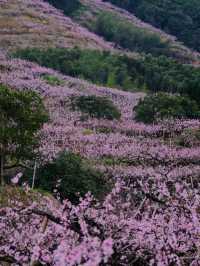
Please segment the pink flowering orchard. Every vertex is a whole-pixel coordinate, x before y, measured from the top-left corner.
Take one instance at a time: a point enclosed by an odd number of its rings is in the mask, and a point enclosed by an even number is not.
[[[46,265],[153,265],[196,265],[200,264],[199,251],[200,238],[199,209],[199,185],[200,169],[199,165],[200,151],[199,146],[182,147],[177,144],[176,140],[186,130],[197,130],[200,124],[198,120],[189,120],[165,121],[153,126],[137,123],[133,120],[131,111],[134,105],[143,94],[123,92],[113,89],[98,87],[82,81],[63,76],[51,70],[39,67],[34,64],[19,60],[5,60],[0,63],[10,69],[1,74],[1,82],[17,89],[29,89],[37,91],[41,94],[52,119],[44,125],[40,133],[42,138],[40,146],[41,158],[40,164],[53,160],[61,150],[71,150],[91,160],[95,160],[95,167],[101,171],[107,179],[112,180],[115,184],[111,192],[101,201],[96,200],[91,194],[86,195],[77,206],[73,205],[68,201],[61,203],[51,198],[44,198],[40,201],[26,203],[10,199],[9,205],[1,208],[1,218],[0,259],[14,265],[33,265],[37,262]],[[123,117],[118,121],[112,121],[92,119],[81,122],[79,112],[72,112],[69,106],[69,99],[71,95],[90,95],[88,94],[106,96],[111,98],[121,111]],[[50,86],[40,76],[45,73],[54,75],[65,81],[63,86]],[[24,187],[24,192],[29,198],[31,192]],[[12,190],[16,189],[15,176]],[[100,129],[110,129],[105,133]]]
[[[4,84],[13,90],[22,91],[33,91],[39,94],[49,115],[49,119],[36,134],[39,140],[37,148],[37,158],[33,161],[27,160],[13,171],[8,169],[8,177],[10,181],[5,187],[0,187],[0,265],[5,266],[115,266],[200,266],[200,119],[165,119],[153,124],[144,124],[135,120],[133,109],[146,95],[146,91],[131,92],[110,88],[98,86],[80,78],[74,78],[25,60],[11,59],[0,46],[0,85]],[[36,187],[33,180],[32,187],[24,179],[24,168],[33,170],[36,179],[40,167],[50,164],[64,151],[71,152],[78,155],[102,175],[102,183],[108,183],[108,189],[101,198],[95,197],[91,191],[80,197],[76,204],[67,198],[61,199],[57,189],[53,195]],[[109,120],[104,118],[99,119],[92,117],[83,118],[83,113],[79,110],[73,110],[71,106],[71,97],[90,96],[105,97],[111,100],[121,113],[120,119]],[[59,21],[61,26],[65,28],[69,19],[72,28],[76,28],[75,33],[89,43],[92,43],[104,50],[113,50],[113,46],[85,29],[77,26],[68,18],[44,1],[20,0],[21,10],[28,6],[43,15],[43,19],[50,16]],[[43,76],[53,77],[62,82],[58,85],[48,82]],[[0,0],[0,9],[10,5],[9,0]],[[93,1],[97,4],[105,5],[112,9],[112,4],[105,4],[101,1]],[[33,24],[26,26],[33,29]],[[62,179],[63,175],[56,178]]]

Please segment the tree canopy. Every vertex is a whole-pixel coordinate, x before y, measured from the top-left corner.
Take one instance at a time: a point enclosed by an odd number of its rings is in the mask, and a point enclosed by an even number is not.
[[[200,117],[200,111],[198,106],[195,101],[191,100],[187,97],[160,92],[155,94],[149,95],[147,95],[144,99],[140,100],[139,104],[135,107],[134,106],[134,110],[136,113],[136,120],[141,122],[148,123],[158,122],[163,119],[177,118],[179,119],[186,118],[195,118],[195,119]]]
[[[3,179],[3,170],[5,163],[14,159],[18,161],[21,159],[29,158],[33,155],[34,149],[37,143],[36,132],[40,129],[44,122],[46,122],[48,117],[41,98],[40,99],[39,95],[32,91],[18,91],[7,87],[3,85],[0,85],[0,122],[1,120],[0,129],[0,148],[1,170],[1,176]]]

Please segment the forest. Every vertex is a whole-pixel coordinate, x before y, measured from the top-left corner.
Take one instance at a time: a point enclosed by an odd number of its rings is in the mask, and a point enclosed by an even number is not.
[[[191,1],[183,0],[184,1],[176,0],[133,0],[135,1],[129,0],[125,1],[121,0],[103,0],[108,1],[131,12],[132,12],[142,20],[147,22],[177,37],[181,41],[190,47],[194,48],[196,50],[200,51],[200,30],[199,32],[200,24],[200,2],[197,0],[189,0]]]

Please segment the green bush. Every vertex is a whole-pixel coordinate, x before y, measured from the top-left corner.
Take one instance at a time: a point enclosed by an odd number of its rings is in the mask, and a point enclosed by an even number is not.
[[[138,72],[142,73],[143,77],[143,82],[146,84],[147,88],[154,92],[163,91],[173,93],[179,93],[183,95],[187,94],[191,98],[195,100],[200,104],[200,68],[197,68],[190,65],[184,65],[168,58],[164,56],[156,57],[149,55],[140,61],[138,68]]]
[[[92,95],[93,96],[82,96],[74,98],[72,98],[72,109],[75,110],[77,109],[84,113],[88,114],[91,117],[99,119],[101,118],[111,120],[116,119],[120,119],[121,115],[119,110],[117,108],[113,103],[112,101],[107,98],[103,97],[100,97]]]
[[[61,199],[68,199],[74,203],[77,203],[79,196],[84,196],[89,190],[96,197],[101,197],[107,192],[108,183],[106,187],[105,181],[101,173],[87,166],[84,162],[80,156],[70,152],[61,152],[55,160],[40,167],[37,171],[35,184],[35,188],[44,190],[53,193],[59,193]],[[32,173],[27,171],[24,175],[29,177],[29,182],[32,183]]]
[[[136,120],[141,122],[148,123],[158,122],[160,120],[173,117],[174,118],[196,118],[200,116],[200,111],[198,106],[195,101],[189,99],[189,98],[181,96],[164,93],[161,92],[156,94],[146,96],[144,99],[140,100],[139,104],[133,109],[136,114]]]

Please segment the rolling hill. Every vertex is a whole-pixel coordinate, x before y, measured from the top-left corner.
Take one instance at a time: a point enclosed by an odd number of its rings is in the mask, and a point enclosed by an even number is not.
[[[198,64],[199,60],[199,54],[178,41],[177,37],[166,33],[166,32],[147,23],[141,20],[133,14],[123,9],[104,1],[80,0],[82,6],[78,8],[78,10],[72,12],[72,18],[79,23],[85,27],[89,28],[90,31],[94,31],[94,25],[100,15],[103,13],[113,14],[113,18],[121,19],[126,24],[130,23],[130,26],[134,28],[139,31],[139,34],[149,35],[156,38],[160,38],[161,42],[167,43],[169,47],[170,53],[175,57],[183,61],[187,62],[189,61]],[[137,42],[138,35],[135,41]],[[152,42],[152,46],[154,45]],[[148,41],[148,39],[145,40]],[[145,52],[145,50],[142,51]]]

